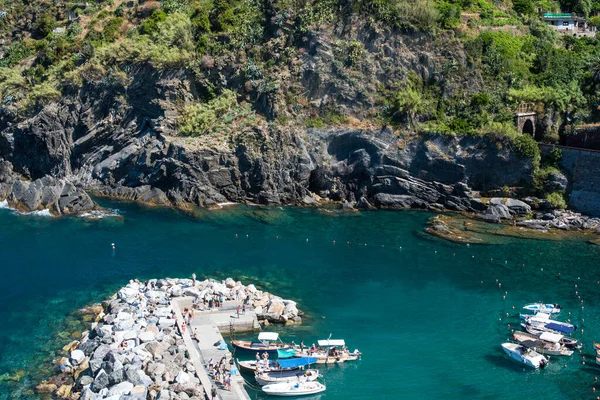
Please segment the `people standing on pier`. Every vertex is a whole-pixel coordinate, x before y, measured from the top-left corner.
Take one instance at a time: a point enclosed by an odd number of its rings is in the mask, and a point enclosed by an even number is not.
[[[181,325],[182,334],[185,333],[186,325],[185,321],[184,323],[183,321]]]
[[[303,340],[301,340],[300,345],[301,352],[303,352],[304,348],[304,344]]]
[[[245,315],[246,311],[246,304],[243,304],[242,309],[242,314]]]
[[[217,398],[217,390],[215,386],[213,386],[211,390],[211,394],[212,400],[216,400]]]
[[[230,374],[226,374],[224,380],[224,385],[226,390],[231,391],[231,378]]]
[[[237,307],[237,318],[238,318],[240,317],[241,307],[239,304]]]

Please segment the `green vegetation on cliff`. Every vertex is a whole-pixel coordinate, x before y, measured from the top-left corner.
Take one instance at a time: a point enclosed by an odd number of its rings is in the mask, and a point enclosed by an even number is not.
[[[600,2],[587,0],[518,0],[511,3],[482,0],[179,0],[148,1],[98,0],[85,3],[62,0],[46,1],[0,0],[0,9],[7,13],[0,20],[0,34],[5,45],[0,52],[0,97],[2,101],[1,121],[16,121],[36,113],[42,106],[87,87],[115,91],[114,100],[126,104],[132,71],[143,65],[159,71],[185,70],[190,81],[189,94],[170,100],[179,112],[176,124],[181,135],[198,136],[235,129],[248,118],[274,124],[292,121],[311,127],[351,124],[376,126],[389,123],[405,134],[425,132],[455,135],[479,135],[510,136],[518,152],[534,157],[531,143],[519,138],[513,124],[514,113],[523,105],[538,112],[547,141],[553,141],[566,125],[599,120],[600,42],[592,37],[558,36],[533,10],[577,12],[587,16],[596,25]]]

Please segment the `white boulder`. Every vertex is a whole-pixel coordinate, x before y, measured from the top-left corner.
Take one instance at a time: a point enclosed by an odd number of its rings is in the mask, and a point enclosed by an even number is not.
[[[174,297],[178,297],[182,296],[182,287],[179,285],[174,285],[171,289],[171,295]]]
[[[172,311],[172,307],[170,306],[166,307],[159,307],[154,310],[153,314],[157,317],[166,317],[170,316]]]
[[[153,341],[155,338],[156,337],[154,333],[150,331],[143,331],[145,332],[141,332],[138,336],[141,342],[144,343]]]
[[[78,349],[71,351],[71,359],[74,365],[78,365],[82,363],[84,361],[85,357],[85,356],[84,352]]]
[[[246,291],[247,291],[253,294],[257,292],[257,289],[254,284],[251,284],[246,287]]]
[[[176,320],[174,319],[164,318],[160,318],[159,321],[159,326],[164,327],[171,327],[175,326]]]
[[[127,381],[124,381],[112,387],[109,391],[109,396],[120,396],[128,394],[133,388],[134,386],[133,384]]]
[[[272,313],[279,314],[279,315],[283,314],[285,309],[285,305],[283,301],[280,299],[272,299],[269,304],[268,307],[268,313]]]
[[[137,331],[133,330],[129,330],[124,332],[123,337],[124,340],[133,340],[137,338],[138,336],[138,335]]]
[[[120,311],[117,315],[115,319],[115,320],[120,321],[129,320],[133,318],[131,313]]]
[[[139,292],[138,290],[127,286],[119,290],[118,295],[119,298],[125,300],[135,297]]]
[[[189,382],[191,378],[190,377],[186,372],[182,371],[181,371],[176,375],[175,380],[177,383],[184,384]]]
[[[225,284],[227,288],[234,288],[235,286],[235,282],[232,278],[228,278],[225,280]]]

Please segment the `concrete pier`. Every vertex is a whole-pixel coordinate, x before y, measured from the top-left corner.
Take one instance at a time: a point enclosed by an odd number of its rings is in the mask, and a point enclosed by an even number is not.
[[[233,356],[229,350],[219,350],[218,346],[213,345],[219,341],[225,343],[222,333],[229,334],[231,328],[237,333],[258,330],[259,324],[254,312],[237,315],[237,307],[240,302],[232,301],[226,301],[221,308],[208,311],[196,311],[194,318],[182,334],[191,359],[196,369],[196,373],[204,388],[206,397],[210,400],[212,386],[217,387],[208,374],[207,363],[212,358],[216,363],[225,355],[228,360]],[[231,390],[218,389],[218,397],[224,400],[245,399],[251,399],[244,387],[244,380],[238,370],[236,375],[231,375]],[[193,297],[184,298],[173,298],[171,303],[177,319],[178,328],[182,331],[183,315],[181,310],[192,307]],[[196,332],[197,341],[192,338]]]

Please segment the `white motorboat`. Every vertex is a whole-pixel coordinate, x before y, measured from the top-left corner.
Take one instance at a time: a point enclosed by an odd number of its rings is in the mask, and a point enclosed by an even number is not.
[[[262,387],[262,391],[267,394],[275,396],[286,396],[284,397],[309,395],[322,392],[326,390],[326,386],[316,381],[304,381],[306,382],[286,383],[282,383],[270,384]]]
[[[314,381],[320,376],[319,371],[315,369],[309,369],[304,371],[300,370],[290,371],[268,372],[256,372],[255,377],[256,382],[261,386],[279,383],[294,383],[302,381]]]
[[[533,349],[539,353],[548,355],[563,356],[570,356],[573,354],[573,350],[568,349],[562,343],[563,335],[547,332],[542,333],[539,337],[525,332],[515,332],[513,336],[515,340],[524,346]]]
[[[539,303],[535,303],[533,304],[529,304],[523,307],[524,309],[535,312],[541,312],[550,314],[559,313],[562,309],[562,307],[558,304],[549,304]]]
[[[317,370],[311,369],[304,371],[303,369],[308,366],[317,362],[317,358],[304,357],[304,358],[281,359],[276,361],[281,370],[277,371],[260,370],[260,369],[255,372],[255,379],[259,385],[265,385],[279,383],[284,383],[288,382],[293,383],[301,381],[314,381],[319,377],[319,373]]]
[[[549,361],[542,355],[533,350],[519,344],[511,343],[504,343],[501,345],[505,353],[515,360],[529,366],[533,368],[545,368]]]
[[[550,318],[550,314],[548,313],[542,312],[538,312],[534,314],[526,314],[520,313],[519,316],[521,320],[527,321],[531,318],[537,317],[541,319],[548,319]]]

